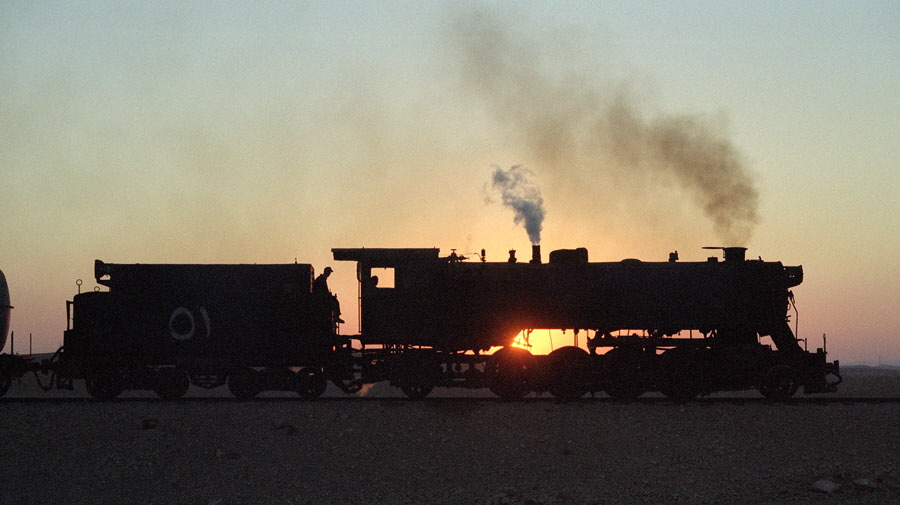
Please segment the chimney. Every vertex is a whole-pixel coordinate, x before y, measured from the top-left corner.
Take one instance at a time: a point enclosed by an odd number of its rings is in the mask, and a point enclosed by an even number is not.
[[[540,246],[540,244],[532,245],[532,258],[530,262],[532,264],[541,264],[541,253]]]
[[[723,249],[726,263],[743,263],[745,260],[746,247],[725,247]]]

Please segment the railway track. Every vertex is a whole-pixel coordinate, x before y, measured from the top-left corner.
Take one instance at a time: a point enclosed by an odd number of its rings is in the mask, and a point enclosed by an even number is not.
[[[625,401],[607,397],[592,398],[588,397],[563,401],[549,396],[529,397],[517,400],[508,400],[490,397],[431,397],[419,400],[411,400],[404,397],[374,397],[337,396],[320,398],[313,401],[318,404],[360,402],[445,404],[449,405],[456,404],[565,404],[580,405],[603,404],[652,405],[772,405],[793,406],[841,404],[845,405],[862,404],[900,404],[900,397],[803,397],[793,398],[785,402],[776,402],[764,398],[724,397],[694,399],[687,402],[677,402],[665,397],[651,397]],[[262,397],[249,400],[242,400],[230,397],[187,397],[176,400],[167,400],[149,397],[124,397],[109,401],[99,401],[89,397],[8,397],[0,398],[0,404],[65,404],[102,403],[106,404],[161,403],[186,404],[209,403],[307,403],[295,397],[287,396]]]

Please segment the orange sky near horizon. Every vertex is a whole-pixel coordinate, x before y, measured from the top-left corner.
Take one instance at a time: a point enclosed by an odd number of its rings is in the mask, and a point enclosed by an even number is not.
[[[749,257],[804,266],[805,281],[795,288],[799,332],[813,350],[827,332],[830,358],[846,363],[900,363],[900,197],[900,93],[900,6],[895,2],[840,3],[714,2],[611,4],[578,1],[517,4],[481,2],[146,3],[9,2],[0,3],[0,209],[4,216],[0,264],[10,286],[17,351],[23,349],[32,333],[36,352],[54,352],[66,326],[65,302],[77,292],[76,278],[93,290],[93,263],[312,263],[317,272],[332,266],[331,288],[342,298],[348,334],[357,331],[355,263],[333,261],[334,247],[441,247],[442,253],[487,250],[488,261],[504,261],[508,250],[529,251],[530,241],[507,207],[487,201],[493,168],[521,165],[533,172],[547,208],[541,240],[543,251],[586,246],[592,261],[663,261],[676,249],[683,261],[704,261],[703,246],[747,245]]]

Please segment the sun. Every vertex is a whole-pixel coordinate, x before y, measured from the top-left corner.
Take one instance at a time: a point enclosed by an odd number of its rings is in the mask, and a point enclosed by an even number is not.
[[[548,354],[559,347],[570,346],[580,347],[586,350],[587,336],[583,331],[539,329],[526,329],[520,331],[512,340],[509,346],[528,350],[532,354],[539,355]]]
[[[524,329],[514,338],[511,344],[512,347],[516,347],[525,349],[529,349],[533,346],[529,343],[528,334]]]

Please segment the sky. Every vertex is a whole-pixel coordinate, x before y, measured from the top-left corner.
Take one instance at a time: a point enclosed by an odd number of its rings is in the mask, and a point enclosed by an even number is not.
[[[664,261],[676,249],[682,261],[703,261],[710,253],[703,246],[746,245],[749,257],[804,266],[805,282],[794,289],[800,317],[792,322],[814,350],[827,333],[830,358],[852,363],[900,362],[900,2],[656,2],[130,2],[5,2],[0,5],[0,206],[3,216],[0,265],[10,284],[17,352],[31,333],[35,352],[52,352],[62,342],[67,302],[79,290],[94,289],[93,259],[121,263],[312,263],[318,271],[332,265],[331,288],[343,299],[347,333],[356,332],[355,264],[332,261],[332,247],[436,247],[468,254],[486,248],[488,261],[503,261],[509,249],[530,250],[529,236],[492,191],[492,173],[517,167],[528,171],[543,199],[543,250],[588,247],[591,261]]]

